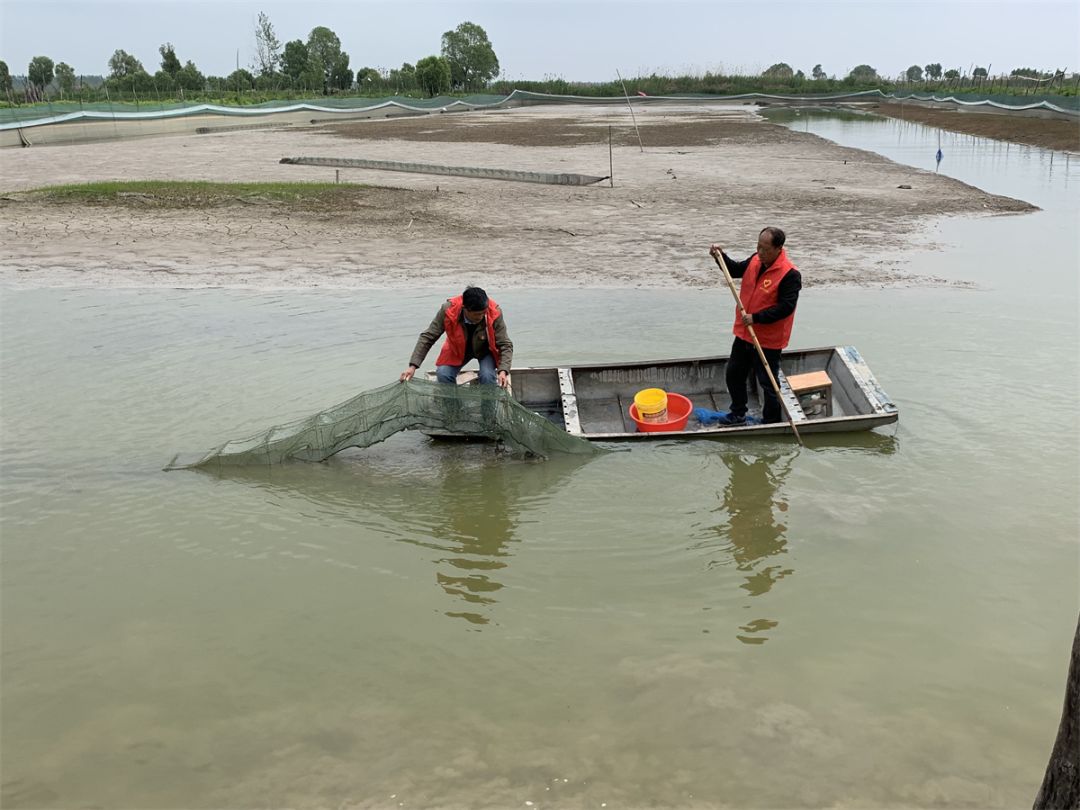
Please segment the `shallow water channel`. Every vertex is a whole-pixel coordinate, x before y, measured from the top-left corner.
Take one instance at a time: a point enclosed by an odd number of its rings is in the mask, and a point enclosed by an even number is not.
[[[567,807],[1026,806],[1034,799],[1059,720],[1069,645],[1078,612],[1078,212],[1080,164],[1042,150],[942,133],[942,171],[992,192],[1018,196],[1044,209],[1032,215],[936,221],[927,236],[942,247],[903,255],[917,273],[972,282],[969,288],[808,288],[801,302],[793,345],[855,344],[901,410],[898,427],[877,433],[814,440],[802,451],[789,439],[635,445],[585,460],[522,461],[481,445],[443,446],[411,433],[328,462],[224,475],[159,471],[175,451],[194,451],[330,405],[395,378],[444,291],[388,292],[319,291],[3,290],[2,304],[2,701],[4,807]],[[522,365],[700,355],[728,350],[731,301],[722,287],[706,291],[498,291]],[[933,171],[939,131],[897,121],[800,114],[790,125]]]

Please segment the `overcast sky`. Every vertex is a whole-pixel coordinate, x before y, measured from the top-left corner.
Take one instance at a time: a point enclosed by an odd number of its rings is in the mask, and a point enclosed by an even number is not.
[[[137,56],[151,74],[160,67],[158,45],[171,41],[181,61],[192,60],[205,75],[224,75],[253,63],[255,21],[259,11],[267,12],[280,40],[305,39],[314,26],[325,26],[337,33],[353,67],[393,68],[439,52],[441,34],[468,20],[486,29],[507,80],[557,78],[598,82],[615,78],[615,74],[756,73],[779,61],[809,73],[819,62],[827,74],[842,77],[854,66],[866,63],[891,78],[913,64],[941,63],[945,69],[987,65],[994,74],[1020,67],[1080,69],[1080,3],[1075,0],[935,0],[824,0],[820,2],[628,0],[491,0],[483,2],[388,0],[350,0],[346,2],[247,0],[196,2],[189,0],[131,0],[122,3],[93,0],[0,0],[0,55],[13,75],[25,75],[30,58],[40,54],[70,64],[77,74],[107,74],[107,60],[117,48]]]

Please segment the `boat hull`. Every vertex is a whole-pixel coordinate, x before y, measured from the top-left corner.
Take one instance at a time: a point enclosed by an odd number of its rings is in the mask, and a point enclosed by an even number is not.
[[[685,431],[639,432],[628,410],[636,392],[653,386],[689,397],[695,406],[715,411],[728,409],[730,402],[725,380],[727,355],[611,364],[583,364],[561,367],[516,368],[512,375],[514,397],[527,408],[541,414],[571,434],[593,441],[649,441],[673,439],[718,439],[739,436],[769,436],[792,432],[788,422],[726,427],[702,425],[692,418]],[[834,433],[864,431],[897,422],[899,412],[854,347],[838,346],[784,351],[780,381],[782,398],[801,434]],[[825,371],[831,383],[828,416],[804,413],[798,398],[786,381],[791,375]],[[752,381],[750,395],[750,414],[760,416],[761,395]]]

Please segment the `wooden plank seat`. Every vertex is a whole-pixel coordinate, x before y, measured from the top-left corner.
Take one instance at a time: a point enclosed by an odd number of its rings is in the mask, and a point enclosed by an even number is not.
[[[832,413],[832,382],[825,370],[787,376],[787,382],[807,417],[819,416],[830,417]]]

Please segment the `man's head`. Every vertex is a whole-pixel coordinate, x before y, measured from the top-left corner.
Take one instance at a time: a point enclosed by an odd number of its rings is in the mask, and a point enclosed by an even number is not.
[[[485,314],[488,304],[488,297],[485,291],[478,287],[469,286],[465,289],[462,295],[463,308],[467,319],[473,323],[479,321]]]
[[[770,266],[779,256],[786,240],[786,235],[781,229],[774,227],[766,227],[760,232],[756,252],[764,268]]]

